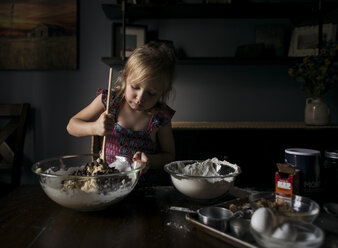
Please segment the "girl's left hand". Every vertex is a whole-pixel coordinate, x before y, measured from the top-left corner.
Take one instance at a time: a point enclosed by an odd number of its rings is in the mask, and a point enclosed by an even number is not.
[[[148,158],[145,153],[139,151],[135,153],[133,157],[133,161],[137,162],[136,163],[141,165],[143,163],[147,164],[148,160]],[[142,173],[144,173],[150,168],[147,165],[146,166],[142,171]]]

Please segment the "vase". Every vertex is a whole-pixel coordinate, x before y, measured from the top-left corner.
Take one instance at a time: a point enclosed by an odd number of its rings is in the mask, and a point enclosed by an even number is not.
[[[330,124],[331,115],[330,114],[330,109],[328,105],[321,98],[317,97],[306,98],[305,113],[305,118],[304,116],[305,121],[305,124],[310,125],[326,125]]]

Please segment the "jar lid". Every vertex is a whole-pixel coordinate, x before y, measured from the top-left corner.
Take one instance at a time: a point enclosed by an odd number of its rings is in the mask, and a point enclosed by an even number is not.
[[[288,154],[296,155],[309,156],[313,156],[320,155],[320,151],[311,149],[301,148],[287,148],[289,149],[285,149],[285,153]]]
[[[325,157],[328,158],[338,159],[338,150],[326,150],[325,153]]]

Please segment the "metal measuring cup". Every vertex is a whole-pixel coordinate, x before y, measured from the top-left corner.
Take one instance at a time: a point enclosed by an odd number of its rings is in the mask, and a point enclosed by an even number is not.
[[[234,215],[232,211],[228,209],[222,207],[218,207],[214,206],[201,208],[196,211],[186,208],[172,206],[169,210],[172,210],[189,213],[193,213],[198,215],[198,220],[202,223],[206,225],[214,228],[223,232],[226,232],[228,229],[229,223],[228,223],[230,219],[234,217]]]
[[[233,217],[233,212],[225,208],[219,207],[206,207],[198,210],[197,211],[199,221],[206,225],[207,225],[223,232],[227,232],[229,224],[229,220]]]

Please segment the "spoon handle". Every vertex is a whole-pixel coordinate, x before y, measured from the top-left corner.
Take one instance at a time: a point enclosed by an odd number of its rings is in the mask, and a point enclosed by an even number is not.
[[[106,107],[106,114],[108,114],[109,113],[111,97],[112,82],[113,76],[113,69],[114,68],[110,67],[109,74],[108,91]],[[101,154],[101,158],[105,163],[106,161],[106,141],[107,137],[106,134],[103,138],[102,149]]]
[[[188,213],[195,213],[196,215],[197,211],[192,210],[188,208],[183,207],[171,206],[169,209],[173,211],[176,211]]]

